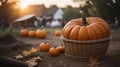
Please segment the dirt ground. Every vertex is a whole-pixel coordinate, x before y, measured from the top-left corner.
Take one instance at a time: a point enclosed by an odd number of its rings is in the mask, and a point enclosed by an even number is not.
[[[65,57],[64,53],[62,53],[58,56],[57,57],[53,57],[49,56],[47,52],[45,53],[41,53],[40,56],[44,59],[38,63],[40,64],[37,65],[37,67],[88,67],[88,62],[83,62],[75,60],[72,60]],[[110,42],[106,56],[102,59],[100,59],[100,62],[99,67],[120,67],[120,35],[119,37],[120,32],[118,33],[111,33],[112,37],[112,40],[111,38]],[[15,38],[21,41],[26,43],[31,44],[35,47],[37,47],[39,50],[39,44],[46,41],[47,40],[50,44],[52,46],[56,46],[60,45],[60,41],[61,41],[60,37],[58,37],[54,36],[51,32],[49,35],[47,35],[46,39],[31,38],[25,37],[17,37]]]

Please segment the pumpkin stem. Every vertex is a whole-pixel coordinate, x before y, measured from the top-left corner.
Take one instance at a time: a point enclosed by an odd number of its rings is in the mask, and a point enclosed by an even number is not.
[[[48,42],[48,40],[46,40],[45,43],[46,45]]]
[[[30,30],[34,30],[33,26]]]
[[[60,42],[61,46],[64,46],[64,43],[62,41]]]
[[[57,46],[54,46],[55,49]]]
[[[86,19],[85,15],[83,11],[80,11],[81,16],[82,18],[82,22],[81,26],[87,26],[88,24],[86,20]]]
[[[40,29],[43,30],[44,28],[44,26],[41,26]]]

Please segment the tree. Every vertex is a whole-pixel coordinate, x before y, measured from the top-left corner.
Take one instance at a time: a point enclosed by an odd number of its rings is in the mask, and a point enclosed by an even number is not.
[[[98,16],[104,18],[116,17],[120,16],[120,8],[119,10],[120,6],[120,0],[86,0],[86,6],[85,4],[84,8],[87,8],[89,13],[90,13],[91,16]],[[82,1],[80,0],[72,0],[76,2]]]
[[[15,1],[11,2],[7,2],[10,0],[0,0],[1,5],[0,6],[0,26],[3,25],[3,28],[7,28],[11,22],[19,16],[18,12],[19,13],[18,11],[20,10],[14,8],[14,6],[15,6],[17,2]]]
[[[79,12],[80,10],[76,8],[74,8],[70,6],[68,6],[64,11],[63,18],[67,21],[72,20],[70,19],[80,18],[80,13]]]

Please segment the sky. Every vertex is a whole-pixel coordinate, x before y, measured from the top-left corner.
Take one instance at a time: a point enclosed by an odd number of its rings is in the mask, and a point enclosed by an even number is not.
[[[24,7],[30,4],[43,4],[47,7],[49,7],[51,5],[57,5],[59,7],[64,7],[68,5],[70,5],[74,7],[78,7],[80,5],[76,3],[75,3],[71,0],[20,0],[22,3],[23,7]]]

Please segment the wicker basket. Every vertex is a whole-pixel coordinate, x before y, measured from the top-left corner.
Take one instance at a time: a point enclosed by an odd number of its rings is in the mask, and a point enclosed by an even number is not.
[[[82,61],[87,61],[88,59],[89,58],[94,56],[98,57],[103,56],[105,55],[109,44],[110,37],[102,39],[94,40],[80,41],[67,39],[63,37],[60,38],[64,41],[63,42],[65,47],[65,56],[72,59],[76,59]]]

